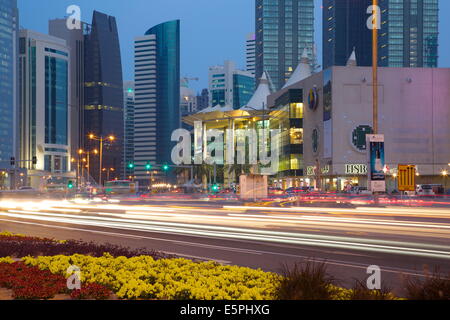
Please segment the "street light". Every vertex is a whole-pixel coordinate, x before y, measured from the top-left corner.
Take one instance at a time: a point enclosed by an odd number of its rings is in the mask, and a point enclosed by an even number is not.
[[[102,136],[98,137],[93,134],[89,134],[89,139],[99,141],[100,145],[99,173],[99,185],[102,186],[102,169],[103,149],[103,144],[105,140],[108,140],[112,142],[116,139],[114,135],[110,135],[106,138],[105,138]]]

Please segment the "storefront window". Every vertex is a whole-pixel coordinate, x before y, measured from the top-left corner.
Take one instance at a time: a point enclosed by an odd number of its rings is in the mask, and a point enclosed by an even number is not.
[[[290,118],[293,119],[303,119],[303,103],[291,103],[290,106]]]
[[[303,129],[301,128],[291,128],[290,131],[290,143],[293,144],[303,144]]]

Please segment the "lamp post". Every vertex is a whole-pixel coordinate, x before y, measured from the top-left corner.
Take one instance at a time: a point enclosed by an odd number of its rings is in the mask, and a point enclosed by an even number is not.
[[[102,136],[98,137],[93,134],[89,134],[89,139],[97,141],[99,141],[100,145],[99,158],[99,185],[101,188],[102,184],[102,170],[103,150],[103,144],[105,140],[110,140],[108,141],[112,142],[116,139],[115,136],[111,135],[110,135],[107,137],[106,138]]]

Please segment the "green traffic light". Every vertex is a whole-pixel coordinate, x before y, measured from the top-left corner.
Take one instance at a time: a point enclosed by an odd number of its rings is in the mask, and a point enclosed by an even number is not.
[[[73,189],[74,186],[72,181],[69,181],[68,184],[68,189]]]
[[[151,170],[152,169],[152,165],[150,164],[146,164],[145,168],[147,169],[145,170]]]
[[[163,168],[164,172],[165,171],[169,170],[169,166],[168,165],[164,165]]]
[[[129,163],[128,166],[129,169],[133,169],[134,168],[134,164],[133,163]]]

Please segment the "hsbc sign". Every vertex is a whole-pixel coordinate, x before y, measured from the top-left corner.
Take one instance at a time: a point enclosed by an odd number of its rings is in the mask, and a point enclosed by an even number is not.
[[[345,174],[352,175],[367,175],[367,165],[365,164],[345,164]]]

